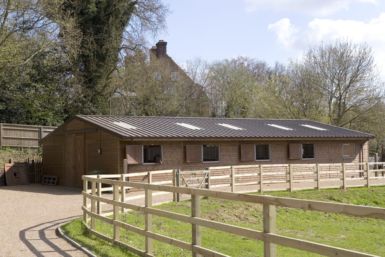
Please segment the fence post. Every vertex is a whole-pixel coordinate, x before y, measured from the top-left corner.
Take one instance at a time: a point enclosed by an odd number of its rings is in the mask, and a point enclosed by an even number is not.
[[[276,227],[276,209],[275,205],[263,204],[263,220],[264,234],[269,233],[275,233]],[[272,243],[269,242],[265,236],[264,243],[264,257],[276,257],[276,245]]]
[[[369,162],[366,162],[366,166],[367,176],[367,187],[370,187],[370,169]]]
[[[88,194],[88,182],[86,178],[84,176],[83,179],[83,207],[87,209],[87,199],[86,194]],[[84,224],[87,224],[87,213],[84,209],[83,211],[83,220]]]
[[[180,187],[180,169],[177,169],[176,172],[176,187]],[[178,193],[176,193],[176,201],[179,202],[180,200],[180,194]]]
[[[115,203],[113,205],[113,240],[115,241],[119,241],[120,236],[120,232],[119,228],[116,224],[115,222],[118,218],[119,211],[120,207]],[[115,201],[119,201],[119,186],[115,184],[113,184],[113,200]]]
[[[153,251],[153,241],[146,233],[145,240],[145,248],[146,254],[151,255]],[[147,232],[151,232],[152,230],[152,214],[149,214],[146,210],[145,215],[145,231]],[[145,191],[145,207],[146,209],[152,206],[152,190],[146,188]],[[148,172],[148,184],[151,184],[152,182],[152,176],[151,172]]]
[[[316,169],[317,183],[317,189],[319,190],[321,189],[320,182],[321,182],[320,180],[321,176],[320,178],[320,172],[319,165],[320,164],[316,163]]]
[[[207,170],[207,182],[206,180],[207,184],[207,189],[210,189],[211,187],[211,171],[209,167]]]
[[[235,167],[231,166],[231,192],[235,192],[235,175],[234,168]]]
[[[102,193],[101,191],[102,185],[103,184],[98,181],[97,186],[97,193],[98,197],[101,197]],[[101,204],[99,200],[97,200],[97,214],[101,214]],[[99,180],[100,179],[100,175],[97,175],[97,179]]]
[[[194,246],[200,246],[201,244],[201,236],[200,229],[199,225],[196,224],[192,224],[192,239],[193,251],[192,256],[195,257],[199,257],[202,255],[195,253],[194,248]],[[200,217],[200,196],[198,195],[192,194],[191,208],[191,217]]]
[[[342,162],[342,169],[343,183],[343,188],[345,191],[347,187],[346,184],[346,173],[345,164],[346,163]]]
[[[125,202],[126,194],[126,189],[124,184],[122,184],[121,189],[121,202],[125,203],[123,202]],[[125,181],[125,177],[124,174],[121,174],[121,181],[123,182]],[[122,206],[121,211],[124,212],[124,208]]]
[[[263,193],[263,169],[262,165],[258,165],[259,172],[260,178],[259,176],[260,180],[260,193]]]
[[[39,127],[38,139],[41,140],[43,137],[43,127],[41,127],[43,126]]]
[[[4,146],[3,145],[3,139],[2,141],[3,137],[3,123],[0,123],[0,147]]]
[[[293,190],[293,175],[292,164],[288,164],[289,174],[289,191],[292,192]]]
[[[127,159],[123,159],[123,174],[127,174],[128,172],[128,166]]]
[[[176,169],[173,169],[172,174],[172,182],[174,187],[176,187]],[[173,192],[173,202],[176,202],[176,194],[177,193]]]
[[[96,183],[97,182],[93,181],[91,183],[91,195],[94,196],[96,195]],[[94,215],[96,211],[96,203],[95,199],[91,199],[91,211]],[[95,229],[95,219],[92,215],[91,218],[91,229]]]

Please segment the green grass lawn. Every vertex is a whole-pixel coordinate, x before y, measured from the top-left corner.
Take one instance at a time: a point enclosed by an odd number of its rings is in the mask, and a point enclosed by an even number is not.
[[[318,212],[284,208],[278,208],[277,219],[277,234],[317,242],[378,255],[385,256],[385,220],[358,218],[335,214],[330,214]],[[258,204],[244,203],[210,198],[201,200],[202,217],[208,219],[254,229],[262,230],[262,206]],[[346,203],[385,207],[385,187],[374,187],[369,189],[365,188],[350,189],[346,191],[336,190],[285,192],[268,193],[272,195]],[[203,246],[229,255],[246,257],[257,256],[262,256],[263,246],[261,242],[201,227],[202,241]],[[65,226],[64,231],[71,237],[95,252],[99,256],[134,256],[126,251],[87,234],[85,229],[78,219]],[[181,222],[154,216],[153,221],[153,230],[158,233],[189,242],[191,238],[191,225]],[[154,241],[155,256],[191,256],[190,252],[178,248]],[[188,215],[190,214],[190,201],[184,201],[179,203],[168,203],[155,207],[161,209]],[[121,232],[121,240],[140,249],[144,249],[144,238],[131,232]],[[130,212],[121,215],[119,219],[133,225],[144,228],[144,216],[135,212]],[[278,257],[318,256],[318,255],[278,246]],[[111,225],[101,222],[96,222],[97,231],[110,236],[113,234]]]

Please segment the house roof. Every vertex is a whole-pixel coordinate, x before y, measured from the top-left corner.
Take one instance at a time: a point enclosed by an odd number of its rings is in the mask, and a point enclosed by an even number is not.
[[[195,117],[142,117],[120,116],[82,115],[78,115],[77,118],[96,125],[127,139],[146,138],[169,139],[196,139],[200,138],[205,139],[234,139],[238,138],[247,139],[256,139],[261,138],[265,139],[309,138],[340,138],[363,139],[373,138],[372,134],[362,132],[339,127],[308,120],[296,119],[262,119],[240,118],[217,118]]]

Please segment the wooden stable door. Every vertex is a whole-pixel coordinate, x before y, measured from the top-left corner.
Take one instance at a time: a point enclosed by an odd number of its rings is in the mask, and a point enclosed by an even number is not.
[[[82,185],[81,177],[84,173],[84,134],[67,134],[65,138],[65,157],[64,161],[65,171],[59,183],[66,186],[75,187],[81,187]]]
[[[74,142],[73,155],[74,153],[73,160],[74,160],[73,167],[73,174],[72,181],[73,185],[77,187],[81,187],[82,183],[82,179],[81,181],[82,175],[86,174],[85,173],[85,167],[84,162],[85,158],[84,149],[84,134],[75,134],[74,138]]]

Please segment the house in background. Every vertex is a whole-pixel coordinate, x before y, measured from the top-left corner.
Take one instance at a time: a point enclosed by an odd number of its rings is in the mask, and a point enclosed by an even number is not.
[[[199,114],[198,116],[209,116],[209,103],[208,98],[201,85],[195,83],[193,79],[189,77],[183,69],[168,55],[167,50],[167,41],[159,40],[150,50],[150,65],[155,65],[153,66],[159,67],[159,71],[156,71],[154,75],[156,79],[164,79],[169,83],[172,91],[173,85],[184,84],[188,89],[185,88],[183,91],[187,93],[186,98],[186,105],[190,107],[189,113],[193,113]],[[162,78],[162,76],[166,76],[166,78]]]
[[[78,115],[66,122],[42,140],[43,156],[43,173],[58,176],[60,184],[68,186],[81,186],[81,176],[85,174],[105,173],[109,174],[170,169],[201,169],[213,166],[252,164],[325,163],[355,163],[368,161],[368,140],[374,136],[369,134],[307,120],[249,119],[163,117],[138,117]],[[126,158],[127,167],[122,166]]]
[[[200,116],[209,116],[209,100],[202,86],[196,83],[188,75],[167,53],[167,42],[160,40],[155,46],[148,50],[148,54],[141,50],[137,50],[125,57],[124,66],[120,68],[119,83],[115,89],[110,101],[110,114],[121,115],[129,114],[132,115],[145,115]]]

